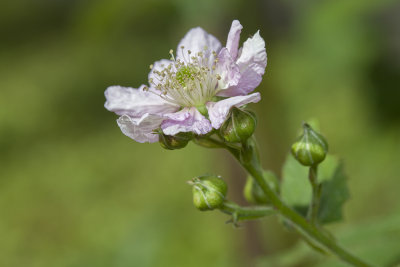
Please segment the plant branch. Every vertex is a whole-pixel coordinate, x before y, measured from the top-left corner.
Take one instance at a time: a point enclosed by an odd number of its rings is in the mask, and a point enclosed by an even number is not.
[[[311,223],[315,225],[317,225],[318,221],[318,215],[320,203],[321,186],[322,185],[318,183],[317,172],[318,168],[317,165],[314,165],[309,167],[309,180],[311,184],[312,188],[312,200],[311,200],[308,212],[308,218]]]
[[[255,180],[269,198],[271,200],[271,204],[275,207],[279,214],[297,230],[302,236],[311,241],[323,250],[328,251],[335,255],[345,262],[353,266],[362,267],[370,267],[371,265],[358,258],[340,246],[332,239],[314,225],[310,224],[307,220],[284,203],[274,191],[269,186],[263,177],[261,164],[260,163],[255,140],[251,138],[245,143],[243,145],[238,158],[237,153],[232,153],[242,166]]]
[[[219,208],[221,212],[228,214],[233,216],[233,219],[234,223],[240,221],[257,219],[271,215],[276,214],[276,210],[271,207],[263,206],[242,207],[232,202],[227,201]]]

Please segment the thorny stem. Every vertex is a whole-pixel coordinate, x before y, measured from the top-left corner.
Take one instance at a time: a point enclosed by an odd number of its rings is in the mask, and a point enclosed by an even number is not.
[[[256,145],[254,138],[250,138],[242,144],[242,148],[235,149],[223,142],[215,139],[208,138],[204,138],[204,140],[211,139],[213,143],[217,144],[214,148],[226,148],[235,157],[243,168],[252,176],[263,191],[269,198],[272,205],[281,216],[307,240],[310,241],[323,250],[329,251],[345,262],[353,266],[360,267],[371,267],[373,266],[358,258],[340,246],[331,238],[316,226],[310,223],[303,217],[284,203],[274,191],[269,186],[263,178],[262,169]]]

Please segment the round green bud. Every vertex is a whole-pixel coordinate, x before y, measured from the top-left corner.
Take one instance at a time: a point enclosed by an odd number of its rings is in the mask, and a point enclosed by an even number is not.
[[[202,211],[211,210],[220,207],[223,203],[225,199],[227,191],[227,185],[224,180],[223,180],[218,176],[204,176],[200,177],[195,177],[193,180],[189,182],[193,187],[193,202],[195,207]]]
[[[246,140],[251,137],[255,130],[257,122],[255,114],[252,112],[233,107],[230,112],[230,114],[228,118],[220,128],[220,134],[224,139],[226,141],[231,143],[235,143],[242,142]]]
[[[292,146],[291,150],[292,154],[302,165],[307,166],[313,166],[317,165],[322,162],[325,158],[328,151],[328,144],[325,138],[320,134],[312,129],[310,125],[304,122],[303,127],[303,133],[298,139]]]
[[[190,133],[179,133],[175,136],[167,135],[160,133],[159,138],[159,142],[162,147],[169,150],[172,150],[184,148],[192,138],[192,134]]]
[[[265,194],[261,188],[254,180],[251,176],[248,176],[247,179],[246,184],[244,188],[244,196],[247,201],[252,204],[270,204],[270,200],[268,196]],[[263,171],[263,175],[264,179],[267,183],[271,189],[277,193],[279,192],[279,182],[275,174],[269,171]]]

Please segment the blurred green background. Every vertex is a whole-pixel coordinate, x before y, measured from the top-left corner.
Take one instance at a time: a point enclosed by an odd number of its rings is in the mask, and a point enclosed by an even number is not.
[[[341,266],[333,257],[323,258],[304,245],[295,234],[284,230],[275,218],[244,224],[239,230],[223,223],[230,218],[217,212],[199,212],[191,205],[191,188],[184,182],[195,176],[209,172],[223,175],[229,183],[229,198],[243,204],[241,190],[245,175],[226,152],[201,149],[192,144],[180,151],[165,151],[157,144],[138,144],[122,134],[116,124],[116,115],[104,109],[104,91],[109,85],[138,86],[147,82],[148,66],[156,60],[167,57],[170,48],[175,48],[179,41],[190,28],[200,26],[216,36],[224,45],[232,19],[239,19],[244,27],[241,42],[259,29],[266,42],[269,66],[258,90],[264,96],[260,104],[250,106],[259,114],[259,125],[256,134],[262,149],[263,165],[279,174],[282,164],[303,120],[317,118],[334,154],[344,159],[352,197],[345,207],[345,222],[329,225],[341,243],[355,253],[381,266],[394,266],[400,259],[400,7],[399,1],[374,0],[276,1],[224,0],[220,1],[152,0],[144,1],[10,0],[0,3],[0,266],[122,266]]]

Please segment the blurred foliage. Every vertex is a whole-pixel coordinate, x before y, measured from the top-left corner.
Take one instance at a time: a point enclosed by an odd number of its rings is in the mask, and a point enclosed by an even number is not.
[[[203,150],[193,145],[179,151],[164,151],[156,144],[150,145],[138,144],[121,134],[115,122],[116,116],[103,108],[105,87],[116,84],[136,87],[147,81],[148,64],[167,56],[190,27],[201,26],[224,42],[232,20],[238,18],[244,26],[242,41],[259,29],[266,41],[269,60],[266,74],[259,90],[263,96],[261,104],[251,106],[259,115],[257,133],[265,166],[279,173],[300,121],[310,117],[318,118],[332,152],[344,158],[352,198],[344,208],[344,222],[330,226],[331,231],[338,234],[343,245],[378,264],[395,264],[400,258],[398,214],[400,210],[399,192],[400,110],[400,76],[399,3],[387,0],[265,1],[194,1],[172,0],[128,1],[6,0],[1,3],[0,14],[0,247],[0,266],[252,266],[251,258],[263,255],[268,259],[283,259],[283,266],[312,266],[325,260],[300,243],[294,246],[295,235],[285,232],[273,219],[247,224],[240,231],[224,224],[225,216],[213,212],[201,213],[191,205],[191,189],[184,182],[195,176],[208,172],[224,175],[228,179],[230,198],[240,200],[241,190],[236,189],[245,182],[227,153]]]
[[[400,237],[400,216],[396,213],[383,219],[377,219],[358,224],[357,227],[348,227],[339,233],[338,238],[341,243],[346,247],[351,248],[353,252],[369,262],[373,262],[378,266],[398,266],[400,258],[399,251],[398,241]],[[291,248],[276,255],[260,258],[255,266],[272,267],[301,266],[334,267],[345,267],[349,265],[338,261],[333,257],[328,257],[315,253],[310,253],[310,250],[305,243],[302,242]]]
[[[320,205],[318,215],[318,220],[323,224],[339,221],[343,219],[343,206],[349,198],[349,191],[347,185],[347,178],[344,170],[343,163],[338,160],[337,157],[328,155],[322,163],[318,167],[318,181],[322,186],[320,200]],[[283,166],[282,174],[281,197],[288,205],[292,207],[306,218],[312,195],[311,185],[308,180],[309,178],[309,167],[302,166],[290,153]]]

